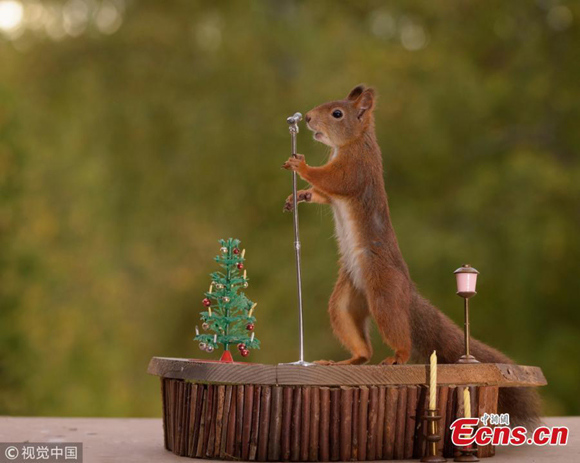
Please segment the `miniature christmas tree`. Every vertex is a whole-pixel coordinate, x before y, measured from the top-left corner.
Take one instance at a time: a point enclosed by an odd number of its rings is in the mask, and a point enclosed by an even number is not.
[[[220,253],[215,259],[224,270],[211,273],[211,284],[202,302],[207,310],[201,313],[202,330],[214,332],[200,334],[197,326],[194,340],[199,341],[199,348],[208,352],[213,352],[222,343],[224,351],[221,361],[233,361],[229,348],[234,343],[243,357],[247,357],[250,349],[259,349],[260,343],[254,334],[255,320],[253,312],[257,304],[248,299],[240,289],[249,287],[246,270],[244,270],[245,250],[240,251],[239,240],[231,238],[227,240],[220,240]]]

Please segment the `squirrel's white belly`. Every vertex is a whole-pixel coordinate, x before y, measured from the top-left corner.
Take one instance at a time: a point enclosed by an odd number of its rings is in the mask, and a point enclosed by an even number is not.
[[[360,256],[363,250],[360,248],[358,231],[347,202],[343,200],[333,200],[332,203],[335,221],[335,229],[343,264],[346,270],[349,274],[355,286],[359,289],[363,290],[363,278],[360,263]]]

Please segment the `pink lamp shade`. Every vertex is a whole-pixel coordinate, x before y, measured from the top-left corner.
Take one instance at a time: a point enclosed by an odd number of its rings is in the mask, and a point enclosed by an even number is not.
[[[454,272],[456,276],[457,288],[457,294],[463,297],[470,297],[476,294],[476,287],[477,277],[479,273],[478,271],[467,264],[465,264]]]

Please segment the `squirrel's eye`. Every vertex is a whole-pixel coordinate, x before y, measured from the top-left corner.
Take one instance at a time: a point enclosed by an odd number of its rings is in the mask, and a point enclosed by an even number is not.
[[[343,116],[343,112],[340,110],[337,109],[332,112],[332,116],[337,119],[341,118]]]

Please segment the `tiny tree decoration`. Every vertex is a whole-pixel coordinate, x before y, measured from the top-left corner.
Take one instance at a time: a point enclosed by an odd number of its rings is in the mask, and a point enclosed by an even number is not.
[[[224,352],[220,361],[230,362],[234,361],[228,348],[232,344],[236,345],[238,350],[243,357],[248,357],[250,349],[259,349],[260,341],[255,338],[254,330],[256,318],[252,315],[257,304],[248,299],[241,289],[248,287],[247,273],[244,268],[245,256],[245,250],[239,251],[240,240],[230,238],[226,240],[218,240],[221,246],[219,255],[214,258],[224,270],[211,273],[211,284],[202,301],[203,306],[208,310],[201,312],[202,329],[213,333],[200,333],[197,326],[194,340],[199,341],[200,349],[209,352],[213,352],[219,344],[223,344]]]

